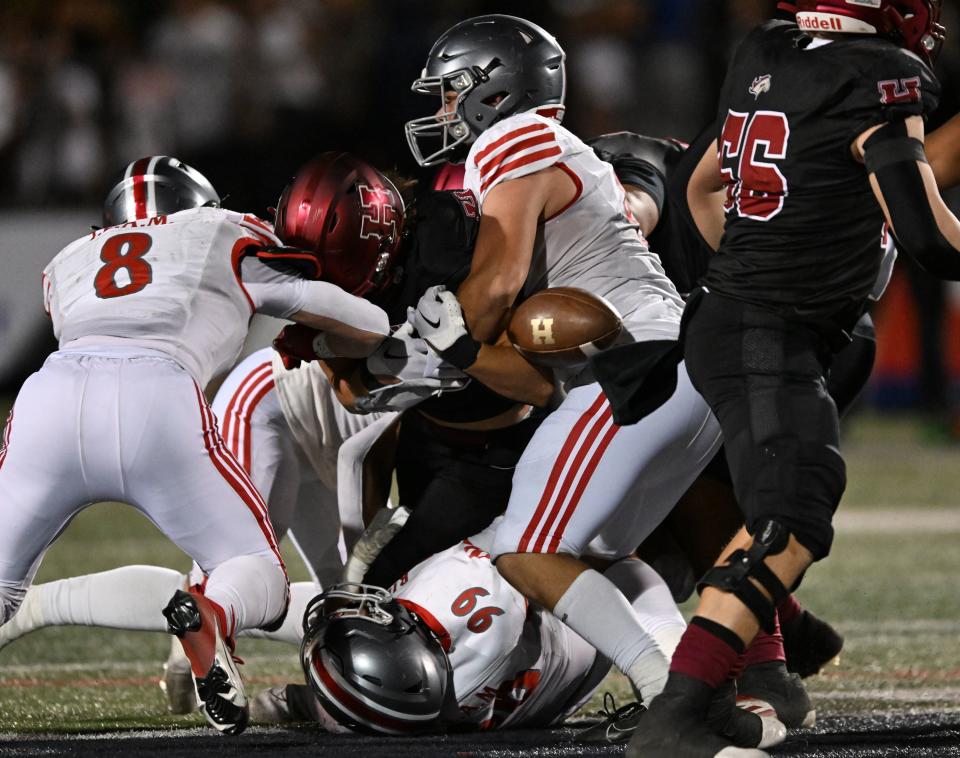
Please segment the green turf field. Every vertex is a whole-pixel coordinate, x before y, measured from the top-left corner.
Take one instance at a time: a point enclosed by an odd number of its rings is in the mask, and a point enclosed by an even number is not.
[[[960,449],[927,445],[923,428],[911,419],[864,417],[850,423],[845,441],[850,480],[832,558],[811,571],[799,595],[812,610],[836,623],[848,639],[840,665],[809,682],[820,713],[954,710],[960,700],[960,627],[954,580],[960,572],[960,511],[956,498]],[[170,641],[165,635],[70,628],[39,631],[0,651],[0,732],[61,732],[200,724],[199,717],[172,717],[165,712],[165,701],[156,683]],[[143,518],[120,505],[99,505],[79,516],[48,554],[37,580],[41,581],[134,563],[156,563],[186,570],[189,562]],[[296,650],[281,645],[245,640],[240,644],[252,690],[297,677]],[[609,687],[624,697],[622,679],[610,677]],[[292,579],[305,578],[301,567],[291,559]]]

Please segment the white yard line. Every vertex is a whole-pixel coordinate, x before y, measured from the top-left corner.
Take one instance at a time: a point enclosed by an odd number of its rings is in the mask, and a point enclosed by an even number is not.
[[[940,508],[905,506],[893,508],[861,509],[845,508],[841,505],[834,519],[834,526],[839,534],[859,534],[870,533],[891,534],[924,532],[937,533],[960,533],[960,508]]]
[[[88,662],[66,663],[47,662],[15,665],[0,665],[0,678],[22,677],[46,672],[79,673],[112,672],[118,671],[154,674],[159,678],[162,674],[160,662],[126,661],[86,661]],[[259,655],[257,656],[244,656],[244,661],[251,665],[285,664],[294,659],[291,655]]]

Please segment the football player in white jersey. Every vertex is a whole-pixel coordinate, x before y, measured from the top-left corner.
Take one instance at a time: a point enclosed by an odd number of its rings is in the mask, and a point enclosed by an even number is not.
[[[258,703],[272,697],[277,715],[294,721],[308,715],[333,730],[332,721],[350,728],[389,734],[406,734],[424,731],[544,727],[561,722],[586,702],[609,670],[610,662],[555,617],[530,603],[497,572],[487,551],[494,529],[489,529],[418,564],[386,592],[369,586],[341,585],[313,600],[306,612],[301,656],[308,682],[319,702],[305,697],[300,684],[258,695]],[[622,590],[637,617],[663,645],[670,646],[685,626],[665,584],[653,570],[638,560],[621,561],[608,570],[608,577]],[[408,685],[419,678],[423,687],[413,692]],[[391,616],[390,620],[373,609],[377,604]],[[408,623],[419,628],[409,635]]]
[[[438,114],[408,123],[408,143],[423,166],[450,159],[466,160],[465,186],[476,193],[481,205],[481,223],[470,273],[456,293],[432,292],[421,300],[413,325],[440,355],[469,374],[480,344],[498,339],[515,300],[547,287],[574,285],[606,298],[621,312],[626,339],[648,366],[676,358],[683,303],[656,256],[648,250],[625,212],[625,195],[611,168],[560,124],[565,90],[564,53],[554,38],[538,26],[514,17],[496,15],[473,18],[450,29],[435,44],[414,90],[441,98]],[[491,551],[503,576],[528,597],[549,609],[626,673],[645,701],[657,694],[664,684],[662,665],[672,651],[660,651],[660,660],[652,661],[637,616],[611,582],[578,558],[602,529],[609,540],[597,554],[610,560],[627,556],[663,519],[722,443],[718,424],[689,381],[682,361],[672,372],[676,385],[652,386],[640,423],[620,427],[603,390],[584,366],[558,378],[566,397],[538,430],[517,466],[511,498]],[[440,140],[439,148],[427,156],[422,146],[430,136]]]
[[[4,509],[0,531],[0,621],[7,622],[16,611],[47,548],[78,512],[94,501],[119,500],[135,506],[198,563],[206,577],[204,587],[176,592],[163,612],[191,662],[198,701],[208,721],[223,733],[239,733],[246,726],[248,706],[232,651],[234,635],[241,629],[273,626],[282,621],[288,594],[287,579],[263,500],[236,458],[226,449],[201,387],[235,361],[254,311],[292,319],[320,330],[330,350],[357,357],[371,353],[390,330],[384,311],[328,282],[312,281],[277,269],[296,264],[318,275],[318,264],[302,253],[289,258],[269,226],[254,217],[219,208],[219,195],[202,175],[173,158],[156,156],[133,162],[105,200],[104,226],[67,246],[44,270],[42,295],[61,347],[22,387],[6,429],[0,460],[0,500],[15,506]]]

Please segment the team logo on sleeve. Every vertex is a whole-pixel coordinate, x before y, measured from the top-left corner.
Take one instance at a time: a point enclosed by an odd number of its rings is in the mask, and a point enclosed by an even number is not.
[[[772,85],[772,75],[768,74],[767,75],[757,76],[753,81],[749,89],[749,93],[753,95],[758,100],[760,95],[771,91]]]
[[[919,77],[910,77],[912,78],[884,80],[878,82],[881,104],[890,105],[908,103],[915,103],[921,101],[921,81]]]

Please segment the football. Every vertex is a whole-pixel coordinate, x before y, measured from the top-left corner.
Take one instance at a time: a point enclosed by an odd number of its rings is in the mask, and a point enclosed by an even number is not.
[[[589,356],[612,345],[621,332],[622,324],[620,316],[612,305],[602,298],[580,288],[559,287],[538,291],[514,309],[507,331],[510,342],[530,363],[547,367],[568,367],[584,363]]]

